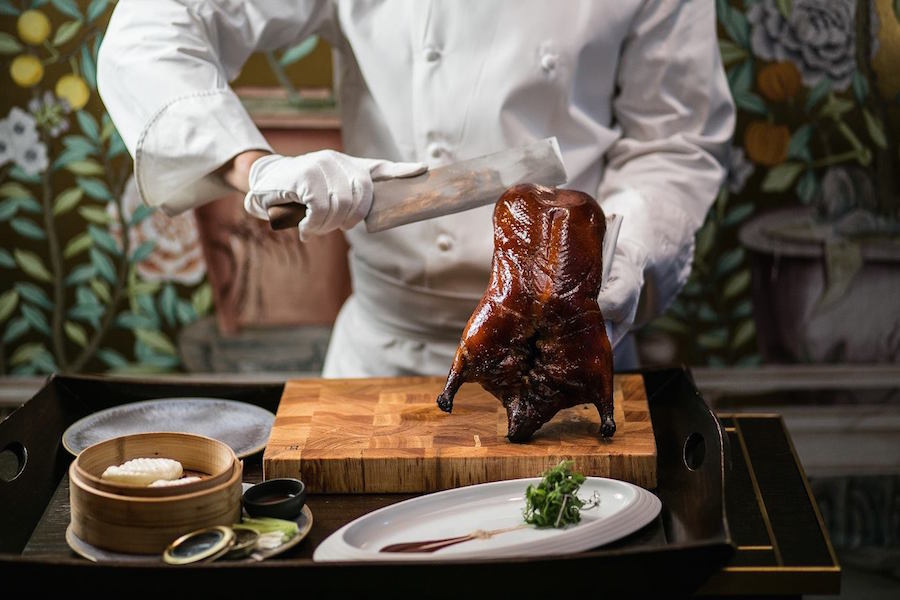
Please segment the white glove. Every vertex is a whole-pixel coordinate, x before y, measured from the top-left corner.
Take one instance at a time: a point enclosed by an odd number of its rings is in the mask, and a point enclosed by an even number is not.
[[[427,165],[420,163],[396,163],[384,160],[352,157],[332,150],[324,150],[291,157],[274,154],[263,156],[252,163],[249,175],[249,190],[244,201],[245,210],[255,217],[268,220],[267,209],[273,206],[294,203],[306,204],[306,215],[298,226],[300,239],[304,241],[315,235],[320,235],[336,229],[347,230],[359,223],[368,213],[373,199],[373,181],[414,176],[427,171]]]
[[[603,282],[598,298],[598,303],[604,318],[610,343],[614,347],[621,341],[635,323],[644,282],[644,270],[648,260],[649,253],[646,244],[652,243],[653,233],[648,217],[647,205],[639,193],[633,190],[622,190],[603,200],[601,205],[605,213],[622,215],[622,222],[608,279]]]
[[[623,339],[633,325],[636,317],[638,305],[644,281],[644,262],[632,244],[620,238],[617,244],[609,276],[603,283],[598,297],[598,301],[605,323],[610,343],[614,347]]]

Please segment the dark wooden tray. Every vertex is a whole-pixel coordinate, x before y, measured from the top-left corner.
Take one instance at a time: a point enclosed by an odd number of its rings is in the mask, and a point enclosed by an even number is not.
[[[735,553],[725,515],[724,482],[731,455],[723,428],[697,392],[688,373],[678,368],[643,372],[658,451],[658,486],[655,492],[663,502],[661,518],[628,538],[594,551],[558,557],[416,564],[377,563],[318,564],[310,560],[314,548],[340,526],[372,510],[412,496],[406,495],[314,495],[307,500],[316,520],[310,535],[286,556],[251,565],[220,563],[183,567],[94,564],[73,555],[63,537],[68,520],[68,481],[64,474],[72,457],[61,447],[60,438],[67,426],[85,415],[118,404],[169,396],[212,396],[244,401],[275,411],[283,386],[210,383],[173,383],[84,376],[53,376],[36,396],[0,425],[0,447],[19,452],[25,459],[24,471],[11,482],[0,482],[0,581],[25,580],[33,591],[65,581],[86,585],[89,577],[92,595],[146,587],[159,591],[203,584],[233,594],[239,591],[269,593],[278,590],[326,590],[335,595],[386,593],[394,596],[461,597],[468,596],[529,597],[561,593],[686,594],[696,590]],[[245,459],[245,481],[261,479],[260,456]]]

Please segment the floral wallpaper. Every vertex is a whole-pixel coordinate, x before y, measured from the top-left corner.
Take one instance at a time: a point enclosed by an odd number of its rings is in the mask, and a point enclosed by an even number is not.
[[[60,371],[157,372],[178,369],[180,362],[176,345],[176,331],[211,311],[212,292],[205,280],[205,265],[192,214],[170,219],[142,205],[135,188],[130,157],[96,94],[96,56],[112,4],[106,0],[77,1],[73,0],[0,0],[0,57],[3,98],[0,113],[0,234],[4,241],[0,253],[0,374],[39,374]]]
[[[193,214],[171,219],[140,204],[131,174],[132,163],[96,92],[96,56],[113,3],[106,0],[0,0],[0,238],[0,374],[40,374],[58,371],[161,372],[182,368],[177,348],[179,331],[215,310]],[[786,240],[812,242],[825,248],[829,298],[837,298],[855,285],[854,277],[864,266],[864,246],[872,239],[900,241],[900,158],[897,135],[900,125],[900,0],[717,0],[720,49],[739,114],[727,180],[697,237],[693,277],[668,312],[645,328],[639,341],[646,362],[679,362],[704,365],[754,365],[764,361],[758,346],[751,249],[742,241],[741,232],[763,214],[780,207],[799,207],[812,217],[799,224],[786,223],[774,233]],[[311,49],[304,46],[279,57],[255,57],[256,63],[290,65]],[[264,80],[272,85],[296,85],[295,73],[280,68]],[[320,51],[316,69],[328,68]]]
[[[877,238],[884,256],[892,256],[900,278],[900,167],[897,139],[900,125],[900,3],[891,0],[718,0],[719,45],[738,115],[727,180],[696,239],[695,260],[691,280],[666,314],[652,323],[641,336],[644,356],[651,361],[712,365],[756,365],[763,361],[756,342],[758,321],[751,292],[750,252],[738,233],[757,217],[779,207],[800,206],[804,218],[770,227],[767,233],[785,242],[816,245],[821,251],[828,286],[818,304],[836,301],[858,282],[854,278],[863,267],[863,246]],[[897,339],[890,343],[896,353]],[[886,359],[900,360],[900,354]]]

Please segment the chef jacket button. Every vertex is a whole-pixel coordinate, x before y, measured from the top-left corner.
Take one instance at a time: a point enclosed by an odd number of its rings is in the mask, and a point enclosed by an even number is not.
[[[557,64],[557,59],[556,55],[552,54],[544,54],[541,59],[541,68],[546,72],[551,72],[556,68]]]
[[[439,250],[443,252],[447,252],[452,249],[453,245],[453,239],[450,235],[446,234],[440,234],[437,239],[437,246]]]
[[[441,157],[445,153],[442,147],[436,145],[432,146],[429,152],[431,157],[436,159]]]
[[[441,56],[440,51],[436,48],[432,46],[425,47],[424,57],[427,62],[435,62],[439,60]]]

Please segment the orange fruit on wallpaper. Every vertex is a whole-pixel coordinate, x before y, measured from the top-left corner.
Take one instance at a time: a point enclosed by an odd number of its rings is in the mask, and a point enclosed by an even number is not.
[[[760,70],[757,76],[757,84],[760,91],[767,99],[777,102],[784,101],[797,95],[802,87],[802,81],[801,74],[793,62],[787,61],[769,64]]]
[[[27,54],[23,54],[16,57],[12,62],[10,66],[10,75],[13,81],[18,85],[26,88],[34,86],[41,81],[44,72],[43,67],[40,61],[37,57]]]
[[[25,42],[32,45],[38,45],[44,42],[49,36],[51,29],[51,25],[49,20],[44,13],[38,10],[26,10],[17,18],[17,31],[20,38]]]
[[[79,110],[85,106],[90,96],[90,91],[84,79],[74,74],[67,74],[60,78],[55,87],[55,92],[57,96],[66,100],[70,106],[72,110]]]
[[[787,126],[774,124],[759,120],[750,123],[744,130],[744,147],[749,158],[755,163],[766,166],[774,166],[782,163],[786,159],[791,135]]]

